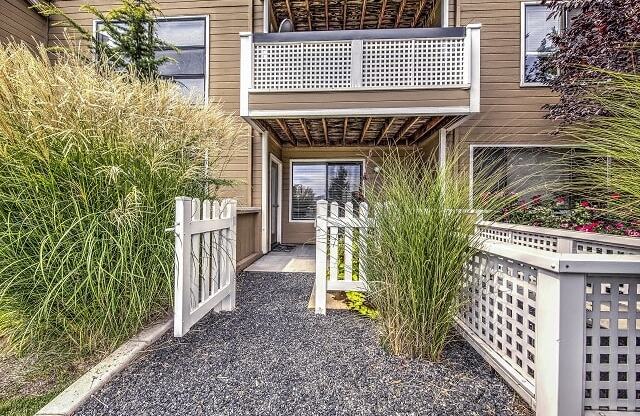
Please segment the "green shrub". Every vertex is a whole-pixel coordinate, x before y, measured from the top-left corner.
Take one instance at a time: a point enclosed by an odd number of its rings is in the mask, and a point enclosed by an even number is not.
[[[109,350],[151,320],[167,313],[171,304],[173,281],[173,236],[164,229],[173,225],[174,197],[183,194],[198,196],[215,192],[218,174],[223,167],[238,128],[234,117],[225,115],[216,105],[195,106],[181,96],[178,87],[167,82],[145,83],[103,65],[87,63],[70,53],[57,56],[54,64],[43,49],[35,56],[22,46],[9,45],[0,49],[0,256],[0,338],[5,338],[5,348],[18,353],[45,351],[49,353],[80,354]],[[209,161],[209,170],[203,169],[206,153]]]
[[[443,169],[437,169],[434,159],[426,160],[417,153],[406,157],[393,152],[382,161],[380,173],[375,182],[366,192],[376,225],[369,229],[367,254],[365,266],[370,290],[368,297],[379,314],[383,343],[393,354],[438,360],[449,338],[460,307],[465,265],[479,247],[479,241],[475,236],[476,216],[469,212],[469,188],[468,173],[456,170],[456,160],[448,161]],[[489,209],[490,201],[485,198],[484,206]]]

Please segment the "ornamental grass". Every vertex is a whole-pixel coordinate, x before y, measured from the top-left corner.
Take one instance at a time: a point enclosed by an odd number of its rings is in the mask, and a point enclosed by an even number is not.
[[[369,299],[377,311],[383,345],[393,354],[410,357],[420,357],[435,361],[441,360],[443,350],[454,334],[453,327],[461,305],[461,292],[465,279],[465,268],[469,260],[479,249],[481,243],[475,232],[478,216],[470,210],[468,172],[458,169],[457,157],[453,156],[439,169],[435,158],[424,157],[417,153],[403,157],[395,150],[383,158],[377,178],[366,192],[374,218],[374,226],[368,230],[368,246],[365,266],[370,290]],[[483,209],[488,210],[502,198],[483,196]],[[452,155],[461,153],[453,150]],[[478,191],[480,183],[474,186]]]
[[[4,349],[11,353],[84,354],[110,350],[152,320],[165,315],[170,308],[173,284],[173,235],[165,231],[174,221],[174,198],[179,195],[210,196],[221,183],[217,178],[232,150],[238,126],[236,119],[223,113],[217,104],[197,106],[181,95],[177,86],[165,81],[141,82],[104,64],[89,62],[73,52],[62,52],[52,60],[43,48],[33,53],[24,46],[10,44],[0,47],[0,248],[0,338]]]

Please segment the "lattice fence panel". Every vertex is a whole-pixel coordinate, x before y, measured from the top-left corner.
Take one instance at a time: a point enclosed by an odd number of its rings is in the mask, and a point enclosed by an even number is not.
[[[413,40],[371,40],[363,42],[362,79],[363,87],[387,87],[410,86],[414,86],[414,63],[415,57]]]
[[[281,91],[307,89],[345,89],[351,87],[351,68],[352,64],[351,41],[341,42],[277,43],[254,43],[253,88],[257,90],[272,91]]]
[[[462,319],[471,330],[486,343],[488,347],[498,354],[517,372],[529,381],[534,387],[536,348],[535,344],[536,318],[536,294],[537,270],[529,265],[485,253],[479,253],[468,265],[466,293],[466,302],[462,312]]]
[[[541,234],[518,231],[513,231],[513,244],[537,249],[552,252],[557,252],[558,241],[558,237]]]
[[[511,231],[488,227],[479,227],[479,233],[482,238],[503,243],[511,243]]]
[[[640,275],[632,277],[598,275],[587,277],[586,294],[586,346],[585,369],[585,408],[597,410],[640,411]]]
[[[465,83],[465,54],[464,39],[427,39],[415,41],[415,74],[414,85],[419,86],[448,86],[461,85]]]
[[[581,241],[575,241],[575,252],[581,254],[620,254],[624,255],[627,254],[636,255],[640,254],[640,250],[636,250],[624,247],[615,246],[580,240]]]

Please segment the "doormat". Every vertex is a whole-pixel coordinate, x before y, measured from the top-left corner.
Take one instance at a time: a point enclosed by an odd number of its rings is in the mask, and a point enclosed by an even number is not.
[[[278,244],[274,246],[271,251],[276,252],[290,252],[294,250],[296,246],[294,245]]]

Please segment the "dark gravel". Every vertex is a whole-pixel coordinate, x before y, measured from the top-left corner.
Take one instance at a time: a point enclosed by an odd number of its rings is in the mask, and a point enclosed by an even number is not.
[[[390,356],[381,349],[372,322],[347,311],[329,311],[327,316],[317,316],[306,307],[313,282],[313,274],[247,273],[239,277],[237,310],[231,312],[209,315],[180,340],[167,334],[84,405],[76,415],[338,415],[390,415],[394,414],[447,415],[518,415],[526,413],[512,391],[466,343],[459,341],[447,348],[444,362],[436,364],[417,360],[410,361]]]

